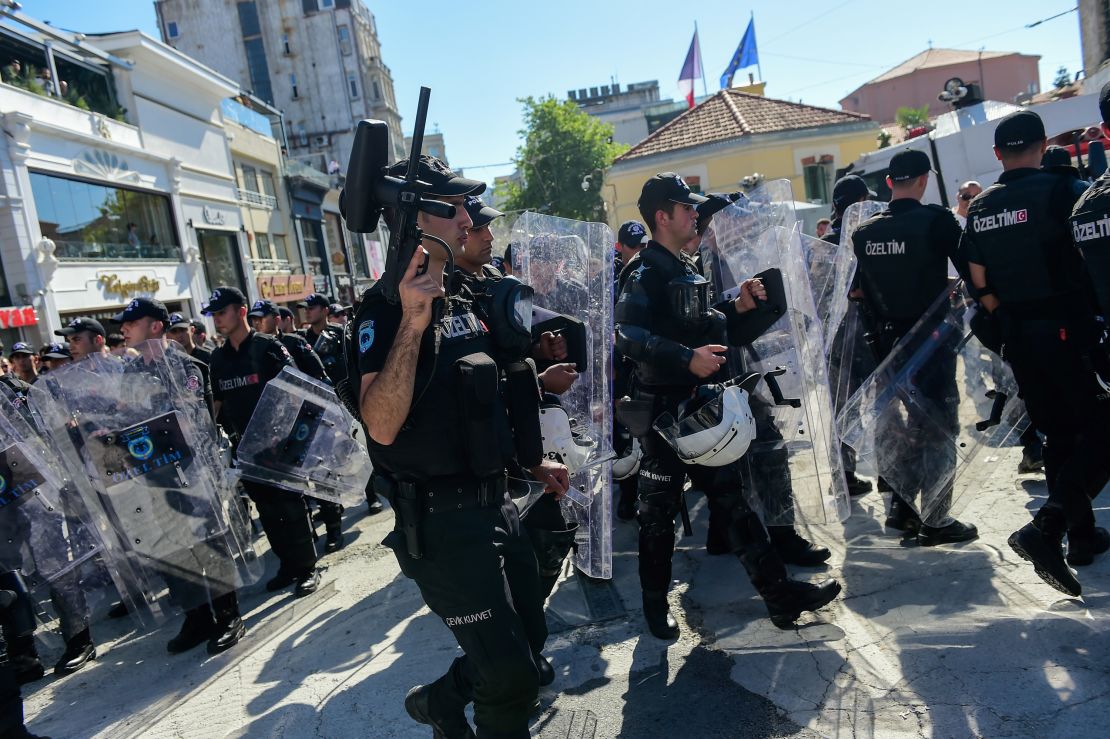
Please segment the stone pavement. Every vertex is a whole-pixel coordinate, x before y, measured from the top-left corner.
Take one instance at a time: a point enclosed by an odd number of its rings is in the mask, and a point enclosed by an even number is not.
[[[533,735],[552,738],[629,737],[1103,737],[1110,710],[1109,559],[1080,571],[1086,597],[1068,600],[1046,586],[1004,543],[1009,533],[1026,522],[1045,495],[1043,477],[1006,475],[984,485],[962,515],[980,526],[982,538],[973,544],[927,549],[906,545],[882,531],[883,503],[875,493],[856,501],[848,524],[810,532],[835,550],[828,572],[795,570],[798,577],[838,576],[845,592],[836,603],[789,632],[772,627],[735,557],[709,557],[704,553],[705,507],[701,496],[692,495],[695,535],[679,541],[672,598],[683,626],[682,638],[670,645],[643,634],[636,569],[636,525],[618,522],[613,583],[592,583],[567,572],[548,605],[553,634],[546,651],[559,672],[554,686],[543,691]],[[343,552],[325,558],[329,586],[302,602],[254,586],[243,596],[249,637],[236,649],[212,659],[201,649],[172,658],[164,650],[170,633],[136,636],[125,621],[94,625],[102,656],[90,667],[65,679],[48,678],[25,688],[29,726],[37,733],[56,737],[427,737],[431,732],[407,718],[401,702],[409,687],[438,677],[457,650],[445,626],[424,607],[415,586],[400,575],[391,554],[378,544],[392,525],[391,514],[366,519],[362,505],[346,513],[355,538]],[[1017,469],[1018,449],[1003,450],[1000,469]],[[1104,506],[1097,511],[1105,526],[1110,520]]]

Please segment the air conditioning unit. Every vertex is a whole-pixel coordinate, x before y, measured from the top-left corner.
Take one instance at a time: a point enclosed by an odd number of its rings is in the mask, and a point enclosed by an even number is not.
[[[312,145],[315,147],[327,147],[329,143],[328,136],[324,135],[318,135],[312,137]]]

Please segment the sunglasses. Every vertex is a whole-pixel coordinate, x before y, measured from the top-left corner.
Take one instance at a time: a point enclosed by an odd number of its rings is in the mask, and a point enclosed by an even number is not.
[[[969,193],[966,193],[959,195],[959,199],[963,201],[968,201],[972,200],[975,196]]]

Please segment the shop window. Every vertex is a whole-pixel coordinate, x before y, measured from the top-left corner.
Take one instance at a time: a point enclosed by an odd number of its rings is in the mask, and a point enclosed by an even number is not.
[[[204,229],[197,229],[198,246],[201,253],[201,261],[204,266],[205,274],[209,288],[213,289],[220,286],[234,286],[247,293],[243,278],[243,273],[238,255],[236,233]]]
[[[30,179],[42,237],[52,239],[57,247],[55,255],[61,260],[180,260],[179,243],[173,221],[169,198],[164,194],[125,189],[35,172],[30,172]]]

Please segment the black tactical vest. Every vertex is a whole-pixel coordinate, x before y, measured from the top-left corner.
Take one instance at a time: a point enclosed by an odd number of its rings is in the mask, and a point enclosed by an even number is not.
[[[1070,220],[1072,239],[1082,255],[1103,315],[1110,314],[1110,170],[1097,179],[1077,203]]]
[[[868,303],[882,321],[915,322],[948,286],[948,256],[930,238],[935,219],[946,215],[945,210],[910,201],[894,201],[890,209],[862,223],[852,235],[853,248],[858,261],[859,280]]]

